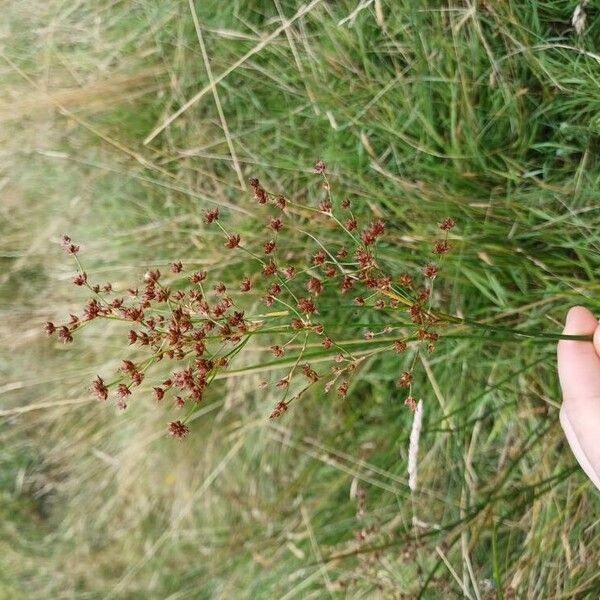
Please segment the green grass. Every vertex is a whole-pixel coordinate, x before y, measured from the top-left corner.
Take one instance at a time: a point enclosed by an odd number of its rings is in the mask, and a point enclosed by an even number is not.
[[[212,93],[205,95],[145,146],[144,139],[208,83],[188,1],[28,2],[7,5],[0,45],[0,448],[0,598],[510,598],[593,598],[600,595],[597,493],[576,466],[557,423],[560,400],[552,343],[499,342],[489,338],[445,340],[417,376],[417,389],[425,404],[417,494],[407,490],[406,461],[411,417],[393,383],[403,366],[395,357],[373,358],[344,402],[319,393],[303,399],[279,421],[267,421],[277,395],[259,387],[262,373],[221,381],[214,388],[187,441],[178,445],[162,436],[167,415],[144,389],[122,416],[88,398],[88,381],[119,364],[122,334],[118,327],[91,329],[72,346],[62,347],[41,335],[41,323],[77,309],[86,296],[68,284],[74,268],[55,243],[64,231],[81,242],[89,275],[125,286],[139,279],[146,268],[176,259],[211,268],[226,280],[238,277],[244,267],[201,222],[204,209],[217,203],[242,209],[222,212],[251,243],[261,243],[260,218],[239,182]],[[352,196],[360,214],[380,213],[392,226],[383,260],[397,274],[423,262],[438,220],[450,214],[459,222],[457,250],[449,259],[439,295],[446,310],[504,326],[558,333],[567,307],[579,303],[599,311],[600,213],[598,204],[600,120],[600,13],[590,5],[586,33],[578,38],[568,24],[576,3],[568,0],[484,2],[380,1],[343,23],[359,2],[323,0],[223,79],[217,89],[240,171],[297,198],[319,194],[311,168],[319,157],[327,162],[337,197]],[[299,1],[205,1],[195,5],[215,78],[301,8]],[[366,515],[360,520],[350,491],[358,486],[366,492]],[[373,532],[359,545],[356,534],[373,525]],[[258,345],[245,365],[265,358]]]

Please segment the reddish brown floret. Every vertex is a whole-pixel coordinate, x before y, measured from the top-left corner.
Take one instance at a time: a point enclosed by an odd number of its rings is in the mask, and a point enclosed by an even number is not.
[[[350,209],[351,205],[351,203],[349,199],[343,199],[341,203],[341,207],[344,209]]]
[[[219,210],[220,209],[217,208],[209,210],[205,213],[204,219],[205,224],[211,224],[219,219]]]
[[[413,380],[413,376],[411,372],[409,371],[405,371],[401,376],[398,381],[398,386],[406,388],[410,386]]]
[[[436,265],[429,263],[431,264],[426,265],[423,270],[423,275],[426,277],[430,279],[434,279],[437,275],[439,273],[439,269]]]
[[[119,384],[117,388],[117,394],[120,398],[124,398],[132,394],[129,387],[125,384]]]
[[[283,227],[283,221],[279,218],[272,217],[269,222],[269,226],[273,231],[280,232]]]
[[[63,326],[59,328],[58,332],[58,336],[61,341],[66,344],[66,343],[70,343],[74,340],[69,329],[67,326]]]
[[[303,367],[303,372],[304,374],[307,378],[308,379],[314,383],[318,381],[319,377],[315,370],[312,369],[309,364],[305,364]]]
[[[68,255],[74,255],[78,253],[80,249],[79,245],[73,243],[70,237],[65,234],[62,239],[62,245]]]
[[[190,278],[191,283],[196,284],[198,284],[207,279],[207,272],[205,271],[200,271],[202,272],[197,272],[193,274]]]
[[[100,376],[97,376],[92,385],[92,390],[97,397],[102,400],[106,400],[108,397],[108,389],[103,380]]]
[[[275,407],[271,414],[269,418],[272,419],[277,418],[287,411],[288,407],[286,403],[282,401],[280,401]]]
[[[47,321],[44,327],[45,332],[47,335],[51,335],[55,333],[56,329],[56,327],[54,323]]]
[[[320,211],[322,212],[330,215],[332,212],[332,205],[331,201],[327,200],[323,200],[325,201],[322,201],[319,207]]]
[[[170,270],[174,273],[179,273],[183,270],[183,266],[181,261],[174,261],[170,266]]]
[[[270,240],[266,242],[265,242],[263,246],[264,253],[268,255],[269,254],[270,254],[275,250],[276,246],[276,242],[274,240]]]
[[[284,348],[278,345],[273,345],[275,346],[271,346],[271,351],[275,357],[282,357],[285,353],[285,352]]]
[[[440,230],[448,231],[455,227],[456,223],[455,222],[452,218],[445,218],[439,226]]]
[[[438,241],[434,243],[433,253],[437,255],[442,255],[448,253],[450,249],[450,247],[447,241]]]
[[[348,231],[352,231],[356,229],[358,226],[358,221],[354,218],[350,218],[352,219],[347,220],[345,224],[345,226]]]
[[[327,256],[325,252],[321,250],[314,255],[312,261],[314,266],[319,266],[325,263]]]
[[[232,249],[236,248],[239,246],[241,238],[240,235],[229,235],[225,244],[226,248]]]
[[[394,342],[394,349],[396,353],[401,353],[407,350],[407,346],[406,342],[399,340],[398,340]]]
[[[164,397],[165,393],[164,389],[160,387],[153,387],[154,394],[155,398],[157,401],[161,401]]]
[[[189,427],[179,420],[169,423],[168,427],[168,431],[171,436],[175,438],[182,438],[186,437],[189,433]]]
[[[314,172],[318,174],[324,174],[326,171],[326,164],[321,160],[320,160],[315,164],[314,168]]]
[[[411,286],[413,279],[411,275],[405,273],[405,274],[400,275],[399,279],[399,283],[404,287],[407,287]]]
[[[308,282],[307,287],[308,291],[315,296],[319,296],[323,291],[324,287],[322,281],[315,277],[311,277]]]
[[[305,298],[300,298],[298,301],[298,308],[304,313],[308,315],[315,313],[317,310],[315,305],[311,299]]]
[[[263,274],[266,276],[274,276],[277,272],[277,265],[273,262],[271,262],[263,266]]]
[[[242,292],[246,292],[250,291],[252,286],[249,277],[245,276],[243,279],[240,286],[240,291]]]
[[[349,387],[349,385],[348,381],[343,381],[338,388],[338,393],[340,397],[345,398],[347,395]]]
[[[87,282],[87,276],[85,272],[84,272],[77,274],[73,279],[73,283],[77,286],[82,286],[86,284]]]
[[[405,400],[404,404],[414,413],[416,410],[417,406],[417,402],[415,398],[411,396],[408,396]]]

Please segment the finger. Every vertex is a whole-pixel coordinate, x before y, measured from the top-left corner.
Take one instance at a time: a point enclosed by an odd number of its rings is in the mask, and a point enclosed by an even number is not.
[[[558,345],[558,367],[561,386],[563,393],[563,403],[560,413],[560,421],[568,441],[579,463],[596,486],[600,489],[600,357],[595,348],[600,348],[600,338],[598,321],[589,310],[582,307],[574,307],[568,313],[563,333],[570,335],[594,335],[594,342],[588,342],[561,340]]]

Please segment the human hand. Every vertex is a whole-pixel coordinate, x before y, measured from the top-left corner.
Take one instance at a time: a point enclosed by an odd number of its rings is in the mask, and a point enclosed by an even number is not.
[[[570,309],[567,315],[563,333],[569,335],[593,335],[593,342],[560,340],[557,349],[559,378],[563,394],[563,401],[560,413],[560,422],[573,452],[582,468],[599,490],[600,488],[600,324],[590,311],[583,307],[578,306]]]

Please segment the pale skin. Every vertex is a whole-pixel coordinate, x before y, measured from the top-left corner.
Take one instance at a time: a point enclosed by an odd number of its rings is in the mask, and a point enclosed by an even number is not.
[[[563,333],[570,335],[593,335],[593,341],[560,340],[557,347],[559,377],[563,395],[563,402],[560,411],[560,422],[573,452],[584,471],[599,490],[600,488],[600,324],[597,318],[586,308],[578,306],[570,309],[567,315]]]

